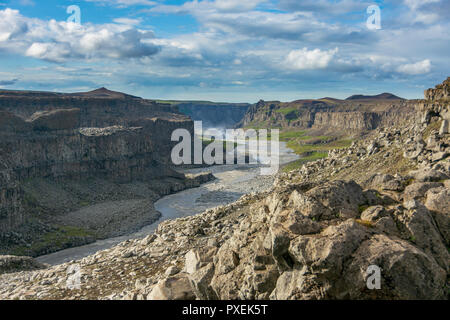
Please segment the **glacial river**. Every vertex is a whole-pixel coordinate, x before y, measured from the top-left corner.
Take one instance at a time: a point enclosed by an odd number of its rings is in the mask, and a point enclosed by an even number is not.
[[[36,258],[39,262],[55,265],[79,259],[94,254],[98,251],[107,249],[129,239],[143,238],[153,233],[161,222],[165,220],[178,218],[197,214],[209,209],[236,201],[243,195],[249,193],[262,191],[268,189],[272,186],[274,180],[274,176],[262,176],[260,173],[261,166],[257,165],[223,165],[206,168],[185,170],[185,173],[212,172],[217,179],[197,188],[189,189],[178,193],[163,197],[155,203],[156,210],[162,213],[162,217],[156,222],[143,228],[137,232],[123,236],[101,240],[95,242],[87,245],[66,249],[47,255]],[[286,147],[285,143],[280,142],[280,165],[294,161],[299,157]]]

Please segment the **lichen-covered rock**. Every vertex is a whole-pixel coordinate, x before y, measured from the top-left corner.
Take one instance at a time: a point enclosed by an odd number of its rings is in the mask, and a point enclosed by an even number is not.
[[[450,246],[450,191],[447,186],[447,188],[438,188],[430,190],[426,194],[426,200],[425,205],[429,210],[433,212],[435,221],[448,246]]]
[[[369,179],[367,183],[368,184],[374,189],[378,189],[390,191],[402,191],[404,188],[404,182],[401,180],[392,176],[393,175],[381,174],[376,174]]]
[[[415,183],[411,184],[406,187],[404,192],[403,195],[404,200],[411,200],[420,198],[424,197],[427,191],[429,190],[443,187],[443,183],[433,182],[418,182],[420,183]]]
[[[450,178],[447,174],[438,170],[428,169],[424,169],[426,170],[419,170],[410,172],[410,174],[414,177],[417,182],[438,182]]]
[[[306,194],[311,197],[321,202],[326,207],[330,208],[333,214],[345,218],[351,218],[359,215],[359,206],[365,202],[363,191],[360,185],[353,181],[348,182],[342,181],[332,181],[316,187],[308,191]]]
[[[406,230],[410,233],[410,240],[414,243],[426,253],[435,259],[439,265],[447,271],[449,270],[450,255],[445,245],[442,240],[440,233],[429,210],[422,204],[415,200],[411,200],[404,203],[405,209],[402,214],[398,215],[397,216],[398,221],[405,226]]]
[[[339,292],[349,299],[409,299],[413,300],[418,299],[445,299],[446,295],[445,289],[446,273],[434,260],[412,245],[407,242],[394,238],[390,238],[384,235],[376,235],[362,243],[358,250],[354,252],[353,257],[346,269],[344,274],[346,286],[346,290]],[[380,275],[381,277],[380,289],[376,290],[369,290],[366,283],[368,277],[367,270],[370,265],[375,265],[381,269]]]

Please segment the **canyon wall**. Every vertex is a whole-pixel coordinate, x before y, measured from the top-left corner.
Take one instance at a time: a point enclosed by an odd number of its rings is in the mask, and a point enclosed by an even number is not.
[[[244,127],[273,127],[307,129],[336,129],[350,131],[363,131],[372,130],[380,127],[398,124],[416,117],[416,102],[397,99],[377,101],[368,99],[346,101],[333,99],[323,99],[319,100],[301,100],[288,103],[261,101],[249,108],[240,125]]]
[[[131,196],[133,200],[144,198],[153,200],[158,196],[198,184],[174,170],[170,157],[171,151],[176,142],[171,142],[171,134],[176,129],[183,128],[193,133],[194,128],[192,120],[178,112],[177,108],[164,105],[138,98],[100,89],[91,93],[75,95],[0,91],[0,246],[15,233],[25,233],[29,225],[37,222],[49,225],[56,221],[55,217],[102,201],[129,200],[120,194],[120,185],[142,182],[149,188],[145,196],[136,191]],[[79,199],[80,203],[70,200],[79,198],[75,187],[94,178],[96,182],[116,192],[107,194],[100,190],[92,190],[93,196],[87,200]],[[59,195],[67,195],[68,202],[66,206],[57,204]],[[47,197],[53,197],[53,203],[44,203]],[[149,216],[150,208],[142,213]]]

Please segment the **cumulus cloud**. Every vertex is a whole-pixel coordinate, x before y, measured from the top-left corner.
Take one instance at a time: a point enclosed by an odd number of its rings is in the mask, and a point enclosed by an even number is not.
[[[290,66],[295,69],[300,70],[307,70],[322,69],[327,68],[330,63],[338,51],[338,48],[332,49],[334,50],[323,51],[319,49],[308,50],[307,48],[304,48],[300,50],[294,50],[289,53],[287,57],[287,61]]]
[[[397,72],[406,74],[411,75],[417,75],[429,73],[431,70],[431,61],[428,59],[415,63],[409,64],[405,64],[401,65],[397,68]]]
[[[146,40],[155,38],[152,31],[136,29],[129,24],[114,24],[102,25],[86,24],[80,25],[69,22],[59,22],[54,20],[46,21],[24,17],[16,10],[8,9],[0,11],[0,48],[31,57],[56,62],[62,62],[68,59],[86,59],[107,58],[116,59],[145,57],[154,55],[159,51],[159,47]]]

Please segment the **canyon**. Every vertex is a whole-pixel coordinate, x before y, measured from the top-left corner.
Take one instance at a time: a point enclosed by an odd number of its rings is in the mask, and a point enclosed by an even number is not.
[[[322,133],[338,132],[354,136],[349,146],[329,150],[326,158],[307,162],[297,169],[275,175],[271,188],[243,195],[237,201],[193,215],[161,222],[154,233],[142,238],[127,240],[115,246],[75,261],[49,266],[32,263],[26,258],[2,257],[8,273],[0,276],[0,299],[102,299],[133,300],[298,299],[448,299],[449,276],[450,184],[449,79],[426,92],[423,100],[405,100],[389,94],[374,96],[354,96],[346,100],[327,98],[316,100],[300,100],[288,103],[262,101],[249,107],[238,126],[249,127],[277,127],[287,131],[308,129]],[[153,153],[157,152],[134,135],[144,132],[151,137],[154,121],[131,117],[120,123],[110,123],[105,120],[103,128],[77,128],[80,144],[87,145],[91,137],[121,151],[124,174],[121,166],[104,162],[111,154],[97,152],[98,147],[90,145],[90,157],[99,154],[93,164],[71,165],[62,171],[57,164],[37,166],[26,157],[14,156],[12,147],[2,154],[2,187],[7,184],[11,191],[2,191],[2,204],[9,204],[5,212],[25,215],[22,198],[31,201],[31,207],[39,207],[33,201],[59,202],[62,197],[24,198],[29,190],[48,190],[50,186],[65,182],[69,173],[68,199],[72,199],[83,187],[75,186],[73,181],[86,181],[83,172],[105,182],[110,173],[117,188],[100,194],[115,195],[125,191],[133,195],[123,201],[129,201],[148,191],[143,186],[150,180],[170,182],[166,190],[181,190],[186,181],[206,182],[212,178],[208,175],[182,176]],[[57,121],[58,125],[72,126],[77,110],[48,111],[38,114],[21,111],[14,115],[10,106],[5,112],[11,121],[2,122],[5,140],[18,141],[34,154],[41,155],[45,147],[36,150],[23,139],[38,139],[28,130],[37,131],[46,139],[64,132],[70,137],[70,129],[51,131],[46,117],[60,117],[60,111],[68,114]],[[156,108],[163,126],[192,125],[192,121],[171,104],[161,102]],[[374,265],[381,269],[380,290],[372,290],[366,285],[368,267]],[[72,290],[66,287],[68,270],[76,264],[82,272],[80,289]],[[165,174],[158,176],[146,159],[156,160]],[[128,162],[137,154],[136,149],[145,154],[143,162]],[[133,135],[131,140],[107,140],[116,135]],[[135,163],[138,174],[124,169]],[[34,178],[49,182],[44,189]],[[71,210],[75,217],[83,216],[83,212]],[[21,266],[11,271],[11,261]],[[62,148],[62,153],[70,159],[71,153]],[[130,208],[130,202],[125,202],[123,208]],[[131,154],[125,151],[134,144]],[[103,184],[95,182],[95,190]],[[159,188],[147,187],[155,193]],[[175,180],[180,187],[173,188]],[[124,100],[137,100],[127,96]]]
[[[92,92],[75,94],[64,94],[33,92],[0,92],[0,253],[18,253],[35,256],[70,246],[91,242],[95,239],[118,235],[132,231],[159,218],[159,213],[152,208],[154,201],[164,195],[195,186],[213,177],[207,176],[188,177],[174,170],[170,162],[170,152],[174,145],[171,141],[171,133],[178,128],[183,128],[193,133],[193,123],[189,118],[179,113],[176,108],[101,88]],[[96,217],[91,216],[91,211],[96,212]]]

